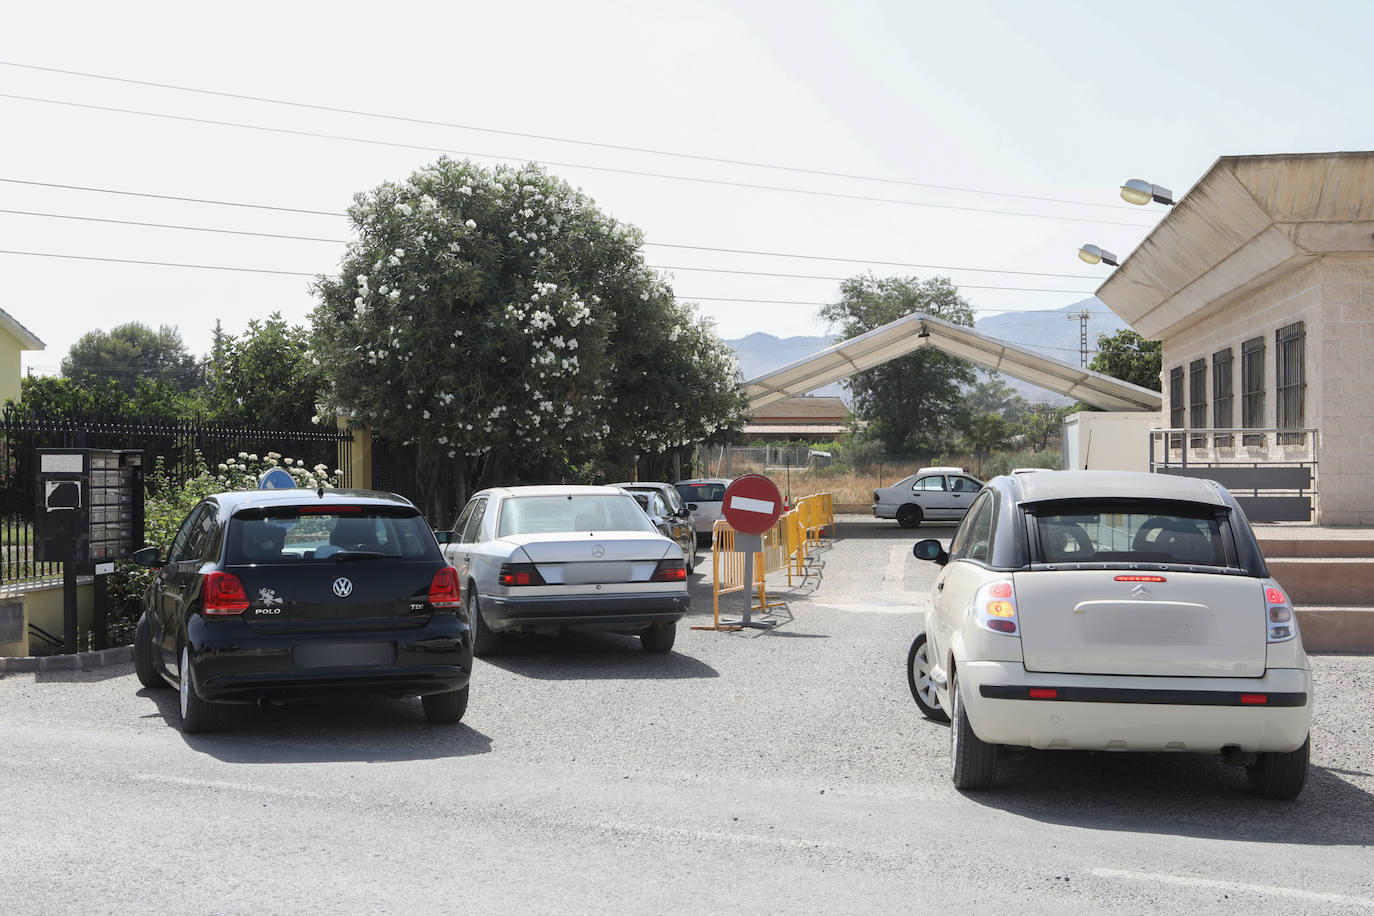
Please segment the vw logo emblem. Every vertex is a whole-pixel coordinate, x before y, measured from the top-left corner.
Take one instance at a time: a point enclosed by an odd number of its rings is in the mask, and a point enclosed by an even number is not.
[[[592,551],[594,558],[602,558],[605,553],[605,546],[598,544],[594,546]]]
[[[332,589],[335,595],[342,598],[350,595],[353,589],[353,584],[348,578],[340,577],[335,580],[332,584]]]

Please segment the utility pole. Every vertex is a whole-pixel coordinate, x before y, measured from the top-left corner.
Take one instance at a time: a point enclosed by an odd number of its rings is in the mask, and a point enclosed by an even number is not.
[[[1087,310],[1076,313],[1072,313],[1066,316],[1070,320],[1078,320],[1080,323],[1080,363],[1082,368],[1087,368],[1088,362],[1088,322],[1090,314]]]

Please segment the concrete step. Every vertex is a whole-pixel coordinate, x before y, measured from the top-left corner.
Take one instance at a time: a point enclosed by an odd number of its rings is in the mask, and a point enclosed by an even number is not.
[[[1306,650],[1315,652],[1374,653],[1374,606],[1339,606],[1303,605],[1299,604],[1296,609],[1300,632]]]
[[[1267,557],[1269,572],[1284,587],[1295,606],[1317,605],[1358,606],[1374,603],[1374,558],[1342,557]]]
[[[1266,559],[1299,557],[1330,558],[1360,557],[1374,559],[1374,540],[1359,537],[1319,539],[1276,536],[1262,536],[1257,539]]]

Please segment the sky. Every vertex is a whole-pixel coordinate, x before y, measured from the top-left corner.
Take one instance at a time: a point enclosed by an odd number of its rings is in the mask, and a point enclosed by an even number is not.
[[[1374,68],[1367,65],[1374,3],[1162,2],[1139,4],[990,2],[631,2],[544,0],[504,3],[104,3],[10,4],[0,42],[0,305],[47,344],[23,359],[31,372],[52,374],[80,334],[132,321],[177,327],[192,353],[206,354],[217,319],[230,334],[274,312],[303,324],[314,305],[310,278],[337,271],[350,228],[343,214],[355,193],[407,176],[443,153],[484,163],[538,161],[591,196],[604,211],[644,230],[646,262],[669,272],[677,296],[696,303],[722,336],[825,334],[820,305],[837,299],[840,279],[857,274],[951,277],[978,314],[1057,308],[1090,296],[1112,268],[1082,264],[1074,254],[1086,242],[1126,257],[1166,211],[1123,203],[1117,187],[1140,177],[1183,194],[1222,155],[1374,149]]]

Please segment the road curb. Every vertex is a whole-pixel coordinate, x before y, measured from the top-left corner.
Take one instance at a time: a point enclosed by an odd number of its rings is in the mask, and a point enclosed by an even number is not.
[[[94,669],[132,662],[132,645],[101,650],[80,653],[73,655],[35,656],[25,657],[0,657],[0,673],[34,673],[38,672]]]

